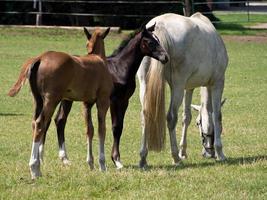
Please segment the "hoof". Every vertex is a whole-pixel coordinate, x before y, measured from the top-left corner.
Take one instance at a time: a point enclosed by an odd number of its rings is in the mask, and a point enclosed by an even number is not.
[[[92,161],[88,161],[89,168],[92,170],[94,170],[94,162]]]
[[[225,161],[226,159],[226,158],[222,150],[222,147],[217,147],[217,149],[215,145],[215,156],[217,161]]]
[[[101,159],[100,157],[99,162],[99,168],[101,172],[103,172],[107,171],[105,163],[105,159],[103,158]]]
[[[148,165],[146,161],[146,160],[141,159],[139,163],[139,168],[145,170],[146,170]]]
[[[104,164],[103,166],[101,165],[99,169],[101,172],[106,172],[107,170],[106,166]]]
[[[227,160],[227,159],[223,154],[219,156],[216,156],[216,161],[222,162]]]
[[[178,164],[182,161],[181,160],[179,156],[178,153],[174,153],[172,154],[173,162],[174,165],[180,165]]]
[[[72,165],[71,164],[71,162],[72,161],[68,160],[68,158],[63,158],[62,161],[63,165],[68,166]]]
[[[123,168],[123,167],[122,163],[118,160],[113,162],[115,163],[115,165],[118,170]]]
[[[38,178],[42,176],[40,169],[39,171],[34,171],[31,167],[31,178],[32,180],[36,180]]]
[[[37,178],[42,176],[40,169],[40,162],[35,162],[35,163],[28,165],[30,166],[30,170],[31,176],[33,180]]]
[[[179,153],[179,157],[182,161],[183,160],[187,159],[188,156],[187,156],[186,152],[180,151]]]
[[[174,168],[175,167],[177,167],[181,166],[182,162],[182,160],[178,160],[180,161],[175,161],[177,162],[173,161]]]
[[[204,148],[202,150],[202,156],[205,158],[215,158],[215,153],[214,149],[210,149]]]

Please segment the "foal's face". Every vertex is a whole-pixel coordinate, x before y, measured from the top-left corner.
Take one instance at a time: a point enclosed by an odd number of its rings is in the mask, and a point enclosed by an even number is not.
[[[154,58],[164,64],[168,62],[169,58],[168,54],[165,49],[161,46],[157,37],[150,31],[145,28],[144,29],[142,32],[142,36],[140,48],[141,48],[141,52],[147,56]]]

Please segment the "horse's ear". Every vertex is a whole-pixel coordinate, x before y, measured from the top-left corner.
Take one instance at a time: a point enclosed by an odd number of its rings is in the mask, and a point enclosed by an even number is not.
[[[90,40],[92,36],[86,28],[84,26],[84,32],[88,40]]]
[[[101,34],[101,36],[104,40],[105,38],[108,34],[110,30],[110,27],[108,27],[106,31]]]
[[[153,25],[145,29],[148,31],[153,32],[155,29],[156,23],[156,21]]]

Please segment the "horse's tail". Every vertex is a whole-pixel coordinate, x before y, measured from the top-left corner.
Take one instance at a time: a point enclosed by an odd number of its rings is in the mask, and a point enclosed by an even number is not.
[[[37,61],[40,59],[40,56],[32,58],[31,58],[26,61],[23,65],[21,69],[21,71],[17,81],[16,82],[9,91],[8,94],[10,97],[14,97],[20,90],[25,83],[27,78],[29,74],[29,72],[30,66],[31,66]]]
[[[149,150],[157,151],[161,151],[165,148],[166,134],[166,123],[165,100],[165,85],[164,70],[165,66],[160,62],[152,58],[149,70],[147,76],[147,85],[144,100],[144,109],[145,135],[147,139],[147,145]],[[171,38],[169,36],[168,32],[165,27],[165,24],[160,21],[156,22],[156,27],[154,32],[160,41],[160,43],[165,49],[169,53],[170,49],[169,48],[171,42]],[[152,19],[149,23],[153,24],[155,23]]]
[[[163,64],[155,60],[152,60],[149,71],[147,75],[147,84],[145,96],[144,100],[145,116],[145,134],[147,138],[148,144],[148,149],[155,151],[160,151],[164,149],[165,145],[166,132],[166,128],[165,123],[166,123],[165,112],[165,81],[163,77]]]
[[[37,81],[37,72],[39,68],[39,66],[41,62],[41,60],[39,59],[37,60],[31,65],[29,73],[29,77],[28,77],[31,90],[34,97],[37,102],[42,102],[42,99],[40,94],[38,90]]]

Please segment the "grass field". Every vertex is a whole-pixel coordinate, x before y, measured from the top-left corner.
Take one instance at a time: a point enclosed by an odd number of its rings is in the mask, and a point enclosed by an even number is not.
[[[201,158],[201,144],[199,135],[193,120],[189,128],[188,141],[188,152],[189,158],[180,166],[176,168],[171,165],[170,147],[168,140],[166,150],[161,153],[150,152],[148,157],[149,169],[145,171],[140,170],[137,166],[139,159],[140,135],[140,105],[138,97],[138,88],[132,98],[126,115],[124,129],[121,144],[121,157],[125,167],[121,171],[116,170],[110,158],[112,138],[111,130],[110,115],[107,120],[106,159],[108,170],[105,174],[97,170],[91,171],[86,163],[86,142],[84,121],[82,115],[82,108],[80,103],[75,103],[69,118],[66,129],[66,140],[69,156],[72,162],[70,166],[63,166],[58,157],[58,150],[55,129],[55,125],[51,123],[45,148],[45,162],[42,166],[43,177],[35,181],[31,181],[28,166],[31,144],[32,97],[27,83],[17,97],[11,98],[5,94],[17,78],[21,65],[26,58],[48,50],[64,51],[73,54],[85,54],[85,38],[82,31],[77,30],[1,28],[0,34],[0,159],[0,199],[92,199],[96,198],[105,199],[231,199],[239,200],[250,199],[267,199],[267,193],[267,112],[266,108],[267,98],[267,42],[227,40],[226,45],[230,60],[229,67],[226,74],[226,82],[224,96],[228,99],[223,109],[223,137],[224,151],[228,158],[227,162],[221,163]],[[120,34],[112,34],[107,37],[106,44],[107,56],[115,49],[124,35]],[[94,146],[94,155],[97,159],[98,140],[95,133]],[[180,139],[181,125],[180,117],[176,136]],[[194,95],[194,104],[199,102],[198,89]],[[197,114],[193,113],[194,120]]]

